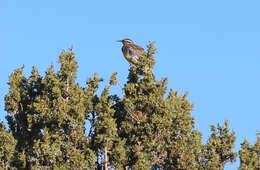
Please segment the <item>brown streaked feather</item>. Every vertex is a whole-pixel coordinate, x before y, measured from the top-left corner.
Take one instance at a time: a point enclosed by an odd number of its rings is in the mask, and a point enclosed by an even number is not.
[[[144,49],[141,47],[137,45],[133,44],[132,44],[128,46],[129,52],[133,53],[131,54],[136,54],[138,57],[142,55],[143,55]]]

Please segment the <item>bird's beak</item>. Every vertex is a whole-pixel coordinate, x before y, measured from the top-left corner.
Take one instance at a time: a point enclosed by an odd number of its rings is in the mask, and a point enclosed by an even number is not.
[[[122,42],[122,40],[118,40],[115,42]]]

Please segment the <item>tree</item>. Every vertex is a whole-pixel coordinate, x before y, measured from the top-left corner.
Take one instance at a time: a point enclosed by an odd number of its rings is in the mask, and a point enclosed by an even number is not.
[[[7,118],[10,128],[17,142],[16,149],[16,155],[13,161],[13,165],[19,169],[32,169],[33,167],[44,168],[59,168],[68,169],[71,167],[77,167],[81,168],[88,167],[94,167],[95,157],[94,152],[88,147],[90,139],[85,134],[85,119],[88,112],[90,112],[91,107],[84,106],[91,106],[92,95],[91,90],[85,90],[75,83],[76,74],[78,66],[76,61],[74,60],[75,56],[71,48],[68,52],[64,51],[60,54],[59,63],[61,65],[60,70],[55,74],[52,66],[48,69],[44,78],[38,74],[37,68],[33,68],[31,75],[28,79],[22,74],[23,67],[14,71],[11,75],[9,82],[10,90],[6,97],[6,110],[9,114]]]
[[[10,165],[11,165],[12,158],[14,153],[15,147],[16,142],[12,134],[8,129],[7,131],[5,126],[1,121],[0,126],[0,168],[3,169],[7,169],[11,167]]]
[[[211,128],[212,133],[207,143],[204,147],[203,152],[205,156],[205,158],[204,165],[206,169],[218,169],[223,170],[225,165],[227,162],[231,162],[231,163],[235,162],[237,155],[237,153],[235,153],[231,150],[234,148],[234,144],[236,137],[235,138],[235,133],[234,131],[230,132],[228,122],[227,119],[222,127],[219,125],[216,127],[212,125]]]
[[[123,169],[122,165],[124,164],[125,156],[124,146],[125,142],[118,137],[118,133],[116,124],[116,120],[114,117],[115,110],[112,108],[113,104],[113,100],[112,100],[111,96],[108,95],[110,86],[109,84],[108,86],[106,86],[102,93],[100,98],[96,103],[93,113],[92,126],[95,129],[92,134],[93,146],[93,148],[96,152],[99,159],[97,163],[99,168],[103,167],[103,169],[108,169],[108,167],[113,167],[119,169]]]
[[[198,168],[200,165],[196,162],[196,158],[200,155],[201,139],[201,135],[198,131],[194,130],[194,118],[190,115],[193,105],[186,98],[187,94],[181,95],[176,91],[170,90],[168,96],[166,96],[167,87],[167,79],[165,78],[159,81],[155,79],[155,77],[152,72],[152,68],[155,63],[153,56],[153,54],[157,51],[152,43],[148,45],[148,50],[140,60],[140,61],[135,67],[131,67],[129,71],[128,81],[123,88],[124,95],[122,99],[115,101],[116,103],[114,107],[116,111],[115,114],[117,118],[117,126],[119,130],[119,135],[121,139],[126,140],[127,160],[126,166],[135,169],[159,169],[191,169]]]
[[[7,118],[9,126],[14,138],[17,142],[12,145],[15,150],[8,159],[10,163],[5,163],[5,165],[19,169],[101,169],[105,170],[112,169],[142,169],[174,169],[178,170],[189,169],[223,169],[226,163],[235,161],[236,153],[232,152],[235,140],[234,131],[230,132],[227,121],[224,126],[212,127],[212,133],[207,143],[202,145],[202,133],[195,129],[194,117],[190,115],[194,105],[187,100],[188,93],[181,94],[177,91],[167,89],[167,77],[158,81],[153,73],[153,67],[155,63],[154,56],[156,49],[153,43],[149,43],[147,50],[135,65],[131,65],[127,81],[123,86],[117,79],[117,73],[112,74],[109,84],[105,86],[100,96],[97,92],[103,79],[98,77],[97,73],[86,81],[86,87],[82,87],[75,82],[78,66],[72,49],[62,52],[59,57],[60,68],[56,73],[53,66],[49,67],[44,76],[39,75],[37,70],[34,66],[28,79],[23,73],[24,67],[18,68],[10,75],[8,83],[10,87],[9,92],[5,98],[5,108],[8,113]],[[122,94],[110,94],[110,88],[117,85],[121,88]],[[90,131],[85,131],[86,121],[90,124]]]
[[[252,146],[250,144],[245,138],[244,142],[241,145],[242,148],[241,149],[239,152],[240,161],[240,165],[239,170],[256,170],[260,169],[260,135],[258,132],[257,134],[257,139],[256,143]]]

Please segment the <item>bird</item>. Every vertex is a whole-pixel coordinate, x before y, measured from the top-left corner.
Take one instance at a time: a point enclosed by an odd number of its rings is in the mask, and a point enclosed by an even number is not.
[[[134,43],[131,39],[127,38],[120,40],[118,40],[118,42],[122,42],[123,46],[122,47],[122,51],[125,58],[130,64],[132,67],[132,65],[136,65],[137,64],[140,57],[141,56],[144,54],[144,49],[141,47],[135,44]]]

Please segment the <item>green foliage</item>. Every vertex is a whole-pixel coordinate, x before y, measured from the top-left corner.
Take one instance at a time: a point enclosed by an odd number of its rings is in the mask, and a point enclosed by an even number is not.
[[[71,49],[62,52],[59,57],[60,68],[56,73],[53,66],[47,69],[45,76],[39,75],[37,69],[33,67],[29,79],[23,75],[23,67],[17,69],[10,75],[8,83],[10,87],[9,92],[5,97],[5,109],[8,113],[7,118],[10,129],[10,132],[2,128],[0,142],[9,142],[6,146],[1,148],[0,154],[3,167],[8,167],[20,169],[122,169],[174,169],[178,170],[189,169],[223,169],[226,163],[235,161],[236,153],[232,152],[235,140],[234,131],[230,132],[227,121],[224,126],[212,127],[212,133],[207,143],[203,145],[201,141],[201,133],[194,129],[195,123],[194,118],[190,115],[194,105],[187,100],[188,93],[182,94],[167,87],[167,77],[157,81],[152,71],[155,63],[154,56],[156,49],[152,42],[147,46],[147,50],[135,65],[131,66],[129,70],[128,80],[124,86],[117,80],[117,73],[113,73],[108,84],[103,90],[100,96],[96,94],[100,87],[100,82],[104,80],[98,77],[97,73],[86,81],[86,87],[80,87],[75,81],[77,75],[78,65],[75,59],[75,55]],[[123,94],[109,94],[110,88],[117,85],[121,88]],[[90,131],[85,131],[86,121],[90,126]]]
[[[16,142],[13,136],[10,131],[7,131],[5,125],[2,123],[0,123],[0,168],[2,169],[6,169],[10,168],[11,163],[15,148]]]
[[[231,152],[234,147],[234,143],[236,138],[235,135],[234,131],[230,132],[228,125],[228,121],[225,121],[224,125],[222,126],[219,125],[216,127],[212,125],[211,129],[212,133],[207,143],[204,148],[205,158],[205,168],[208,169],[224,169],[224,167],[227,162],[231,162],[231,163],[235,162],[237,154],[238,153]]]
[[[102,166],[107,167],[108,165],[107,161],[108,162],[110,162],[110,166],[118,168],[121,168],[123,163],[124,163],[125,152],[123,148],[124,144],[124,143],[118,136],[117,128],[116,123],[116,119],[114,119],[114,115],[115,111],[112,107],[113,105],[113,101],[109,95],[109,91],[110,85],[107,85],[103,91],[99,100],[95,105],[93,112],[94,113],[95,113],[92,123],[93,121],[92,127],[96,128],[95,129],[92,136],[94,149],[99,156],[103,165],[99,165]],[[104,158],[102,159],[100,155],[104,155]]]
[[[140,63],[135,67],[131,67],[127,82],[124,87],[124,94],[123,99],[117,100],[114,107],[116,111],[115,115],[117,118],[117,126],[119,130],[119,136],[126,141],[127,159],[128,161],[127,166],[136,169],[148,169],[152,168],[171,169],[191,169],[198,168],[200,165],[196,163],[196,159],[200,153],[201,135],[198,131],[194,130],[194,120],[190,113],[192,111],[193,105],[186,98],[187,94],[183,95],[179,95],[179,93],[171,90],[165,99],[167,88],[167,79],[165,78],[159,81],[155,79],[155,77],[151,71],[155,62],[154,63],[153,55],[156,50],[153,44],[149,44],[146,56],[142,57]]]
[[[85,105],[92,105],[93,87],[89,86],[90,90],[86,92],[79,85],[75,83],[76,74],[78,66],[75,60],[75,56],[72,50],[62,52],[59,59],[60,69],[56,74],[52,65],[46,72],[45,77],[41,77],[38,73],[36,68],[32,69],[31,76],[27,79],[22,73],[23,68],[15,70],[15,72],[11,74],[9,82],[10,87],[10,91],[6,96],[6,110],[9,114],[7,120],[17,142],[16,149],[17,155],[13,161],[14,166],[20,169],[24,168],[29,169],[36,167],[41,168],[60,168],[67,169],[71,167],[76,167],[80,168],[89,167],[93,167],[96,159],[94,153],[89,147],[89,140],[85,133],[85,123],[86,113],[90,111],[91,107],[85,107]]]
[[[257,139],[256,143],[252,146],[250,144],[247,140],[244,140],[244,141],[241,145],[242,148],[241,149],[239,152],[240,161],[240,165],[239,170],[251,170],[260,169],[260,135],[258,132],[257,135]]]

